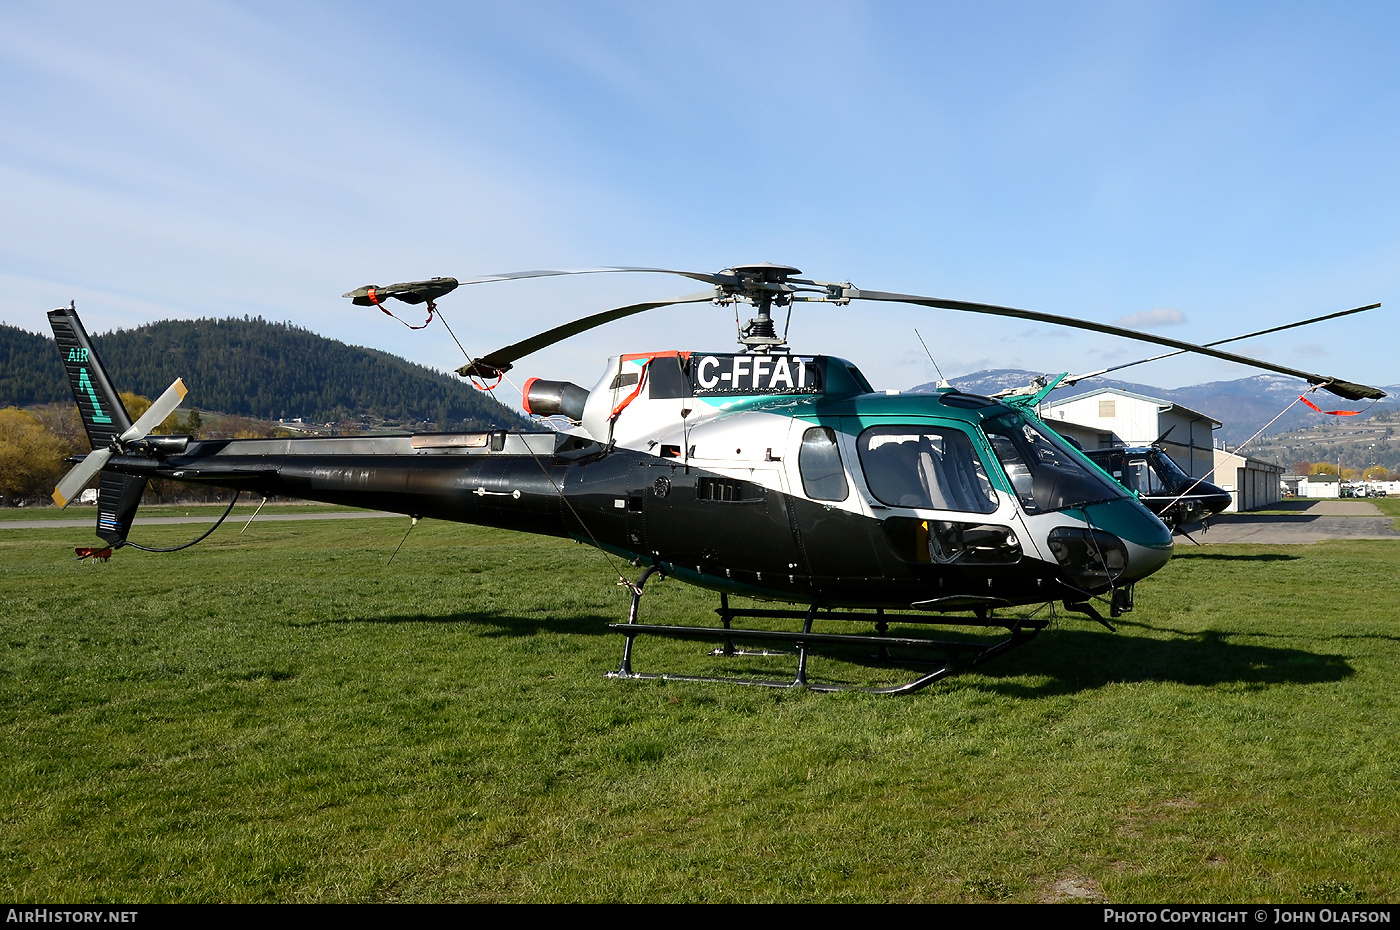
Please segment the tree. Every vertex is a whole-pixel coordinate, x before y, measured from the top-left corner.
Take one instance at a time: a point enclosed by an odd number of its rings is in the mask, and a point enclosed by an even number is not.
[[[1362,476],[1364,480],[1371,481],[1388,481],[1392,480],[1392,473],[1388,467],[1380,465],[1374,465],[1365,469]]]
[[[90,451],[90,442],[76,405],[72,403],[57,403],[30,408],[26,412],[36,417],[44,428],[59,438],[65,449],[65,456]]]
[[[1320,462],[1312,465],[1308,474],[1315,474],[1338,475],[1339,471],[1338,466],[1324,462]]]
[[[152,401],[144,395],[124,391],[119,393],[119,398],[130,419],[134,422],[151,406]]]
[[[171,412],[160,424],[151,430],[151,434],[161,434],[166,435],[188,433],[195,436],[203,422],[196,410],[191,412],[188,418],[182,418],[177,410]],[[130,419],[134,422],[149,409],[153,401],[145,396],[129,392],[120,392],[119,396]]]
[[[51,490],[58,479],[66,451],[61,440],[45,429],[37,417],[13,407],[0,410],[0,497],[15,498],[41,497]]]

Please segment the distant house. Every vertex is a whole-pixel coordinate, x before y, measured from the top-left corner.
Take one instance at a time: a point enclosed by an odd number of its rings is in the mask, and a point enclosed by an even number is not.
[[[1206,477],[1215,466],[1213,432],[1222,425],[1219,421],[1175,403],[1113,388],[1105,388],[1061,401],[1048,401],[1040,405],[1040,417],[1063,435],[1072,435],[1086,448],[1111,448],[1116,445],[1145,446],[1158,442],[1177,464],[1191,477]],[[1088,428],[1097,445],[1091,446],[1071,431]]]
[[[1059,435],[1074,441],[1084,450],[1110,449],[1122,444],[1116,441],[1112,430],[1083,425],[1066,420],[1058,419],[1053,421],[1047,421]]]
[[[1300,481],[1298,487],[1298,496],[1309,498],[1340,498],[1340,490],[1341,480],[1339,476],[1334,474],[1314,474],[1307,476],[1305,481]]]
[[[1281,498],[1284,467],[1216,448],[1214,452],[1215,472],[1212,482],[1232,494],[1233,502],[1225,511],[1232,512],[1258,509],[1277,503]]]

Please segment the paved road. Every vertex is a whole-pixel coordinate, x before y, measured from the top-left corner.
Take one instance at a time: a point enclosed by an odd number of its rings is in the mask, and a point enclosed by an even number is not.
[[[1363,500],[1294,500],[1284,500],[1268,509],[1286,513],[1240,513],[1222,514],[1212,519],[1209,529],[1203,532],[1193,528],[1191,535],[1202,544],[1236,543],[1295,544],[1338,539],[1400,539],[1394,518],[1384,516],[1374,504]]]
[[[300,513],[287,514],[269,513],[258,514],[255,522],[263,522],[307,520],[337,520],[394,517],[402,518],[404,515],[375,511],[355,511],[350,512]],[[0,521],[0,529],[89,528],[95,526],[96,515],[85,519],[65,519]],[[198,515],[194,516],[155,517],[137,517],[133,522],[135,526],[170,524],[208,524],[217,521],[217,515]],[[231,524],[247,523],[248,514],[231,514],[226,521]]]

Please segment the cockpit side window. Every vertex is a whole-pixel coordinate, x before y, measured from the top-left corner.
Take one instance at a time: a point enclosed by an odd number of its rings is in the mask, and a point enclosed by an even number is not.
[[[849,488],[842,464],[834,430],[828,427],[814,427],[805,431],[799,453],[799,468],[805,494],[813,500],[843,501],[849,496]]]
[[[877,426],[863,431],[857,445],[869,491],[882,503],[891,506],[989,514],[997,510],[997,501],[985,472],[967,435],[954,428],[911,426]]]
[[[1136,483],[1129,488],[1145,495],[1161,495],[1167,493],[1167,489],[1155,468],[1151,467],[1147,459],[1135,459],[1130,461],[1129,466]]]

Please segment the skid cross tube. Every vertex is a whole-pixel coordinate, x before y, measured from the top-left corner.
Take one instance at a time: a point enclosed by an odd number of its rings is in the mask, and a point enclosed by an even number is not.
[[[804,688],[820,692],[855,690],[878,694],[906,694],[918,691],[946,677],[976,666],[1033,639],[1048,623],[1048,619],[1022,618],[992,619],[980,610],[981,617],[930,617],[926,615],[888,614],[881,608],[872,613],[856,611],[837,613],[814,604],[806,610],[731,609],[727,595],[722,595],[720,608],[716,610],[724,625],[719,627],[645,624],[638,622],[641,587],[651,572],[644,572],[634,590],[628,622],[609,625],[626,638],[622,666],[608,677],[693,682],[716,682],[778,688]],[[683,639],[718,640],[723,644],[710,654],[725,657],[781,654],[769,652],[750,652],[734,649],[734,641],[767,642],[797,647],[797,670],[793,680],[779,680],[635,672],[631,663],[634,639],[643,634]],[[876,687],[810,681],[807,662],[815,646],[831,646],[874,646],[880,650],[879,659],[895,665],[932,664],[935,669],[907,683]],[[1006,628],[1011,634],[1005,639],[992,643],[887,635],[889,621]],[[820,613],[822,619],[869,621],[876,624],[876,635],[813,632],[812,625]],[[731,621],[737,617],[803,620],[801,631],[734,628]],[[889,649],[940,653],[944,658],[935,660],[910,657],[890,658]]]

